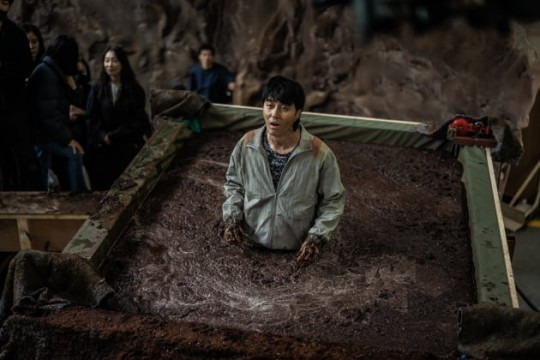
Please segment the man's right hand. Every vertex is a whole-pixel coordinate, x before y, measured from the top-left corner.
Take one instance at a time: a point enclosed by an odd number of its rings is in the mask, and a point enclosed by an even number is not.
[[[224,233],[224,241],[229,244],[235,244],[239,245],[244,243],[245,241],[246,243],[247,236],[243,230],[240,224],[228,224],[230,225],[226,225]]]
[[[81,116],[86,115],[86,111],[74,105],[70,105],[69,112],[69,117],[71,121],[75,121]]]
[[[83,148],[76,140],[72,139],[68,144],[68,148],[69,146],[72,150],[74,155],[75,154],[78,153],[82,155],[84,154],[84,150]]]

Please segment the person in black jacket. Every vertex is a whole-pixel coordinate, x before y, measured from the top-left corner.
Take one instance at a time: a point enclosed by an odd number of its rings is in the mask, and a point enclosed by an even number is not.
[[[125,52],[120,46],[109,46],[105,51],[102,58],[103,69],[97,83],[92,87],[87,106],[87,113],[90,118],[90,150],[92,154],[92,166],[88,167],[92,185],[95,190],[104,190],[109,189],[135,156],[151,132],[151,126],[145,108],[145,91],[137,81]]]
[[[40,168],[34,152],[33,146],[35,130],[30,122],[29,115],[27,111],[27,96],[25,86],[25,80],[32,70],[32,60],[29,45],[24,31],[12,22],[7,16],[13,0],[9,1],[0,1],[0,191],[25,190],[41,190]]]
[[[70,128],[70,123],[74,121],[72,100],[74,85],[73,77],[77,72],[77,62],[79,57],[77,44],[74,38],[64,35],[59,35],[49,47],[43,60],[36,68],[28,80],[28,85],[33,104],[34,115],[37,119],[39,131],[39,144],[42,151],[40,158],[43,170],[43,180],[46,184],[48,171],[51,161],[51,153],[67,159],[67,171],[70,190],[76,192],[87,190],[84,185],[82,169],[84,149],[75,138]]]

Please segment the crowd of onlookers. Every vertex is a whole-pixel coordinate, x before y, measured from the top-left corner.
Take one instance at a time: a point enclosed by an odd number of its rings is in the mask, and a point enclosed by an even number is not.
[[[49,190],[65,190],[76,192],[108,189],[125,169],[151,134],[152,127],[145,109],[145,92],[137,80],[123,47],[112,45],[107,47],[101,57],[101,72],[92,80],[88,64],[80,55],[77,41],[69,35],[59,35],[46,47],[38,27],[30,24],[17,25],[6,16],[13,1],[0,0],[0,191]],[[189,88],[214,102],[226,102],[234,88],[234,75],[221,65],[213,63],[214,50],[211,46],[205,45],[199,49],[199,63],[190,70]]]
[[[101,57],[102,71],[91,85],[89,65],[80,56],[78,44],[72,36],[58,35],[47,47],[38,28],[30,24],[16,25],[6,15],[12,1],[0,1],[0,10],[4,15],[0,15],[0,100],[1,109],[0,190],[51,190],[55,188],[77,192],[108,189],[129,164],[152,131],[151,125],[145,109],[145,92],[137,80],[124,50],[118,46],[108,46]]]

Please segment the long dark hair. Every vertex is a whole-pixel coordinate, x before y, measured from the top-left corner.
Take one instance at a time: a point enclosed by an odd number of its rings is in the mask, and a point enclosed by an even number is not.
[[[126,53],[122,47],[118,45],[109,45],[105,50],[102,55],[101,61],[102,69],[101,74],[99,80],[100,85],[106,85],[110,80],[110,76],[106,73],[104,65],[104,61],[106,54],[110,51],[114,52],[121,65],[121,70],[120,77],[122,85],[130,85],[137,82],[136,79],[135,74],[131,66],[128,58]]]
[[[47,49],[45,54],[53,59],[58,65],[65,75],[77,75],[77,64],[79,57],[78,45],[76,41],[73,37],[66,35],[58,35]]]
[[[31,33],[33,33],[36,37],[38,41],[39,45],[39,50],[36,57],[35,62],[39,62],[42,58],[45,52],[45,47],[43,38],[41,33],[38,27],[32,24],[28,23],[23,23],[20,27],[24,30],[26,34]]]

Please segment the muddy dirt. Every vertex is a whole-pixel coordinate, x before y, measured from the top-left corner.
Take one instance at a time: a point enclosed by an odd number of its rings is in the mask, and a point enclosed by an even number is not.
[[[222,329],[198,323],[168,321],[156,316],[145,316],[100,310],[80,309],[71,309],[55,313],[46,314],[37,318],[16,315],[9,318],[0,335],[0,340],[11,339],[3,347],[0,355],[0,359],[153,359],[291,359],[336,360],[340,359],[399,360],[434,359],[430,354],[414,351],[405,353],[401,351],[375,349],[360,345],[339,345],[284,336],[273,336],[257,332],[234,329]]]
[[[119,312],[99,310],[76,309],[34,318],[13,315],[2,329],[0,345],[8,356],[21,359],[33,354],[42,359],[77,354],[84,358],[100,359],[113,358],[194,358],[389,359],[457,359],[457,308],[475,301],[472,260],[459,163],[443,153],[380,146],[327,141],[339,160],[343,182],[347,190],[347,203],[341,223],[318,261],[308,266],[298,266],[294,260],[295,253],[229,246],[222,242],[221,205],[224,199],[222,187],[229,155],[240,133],[207,132],[189,141],[182,149],[100,269],[117,292]]]
[[[188,143],[133,220],[132,224],[108,258],[102,269],[108,280],[117,291],[123,309],[129,312],[160,315],[168,319],[197,322],[218,327],[233,327],[242,330],[292,336],[307,340],[346,344],[359,344],[385,350],[424,351],[440,356],[452,354],[456,347],[457,320],[456,311],[459,306],[474,302],[473,268],[458,162],[440,153],[333,141],[328,142],[338,157],[348,197],[344,217],[321,258],[309,267],[299,267],[294,260],[294,252],[275,252],[254,248],[245,249],[224,244],[220,237],[222,232],[221,205],[224,199],[222,187],[229,155],[240,134],[207,133]]]

